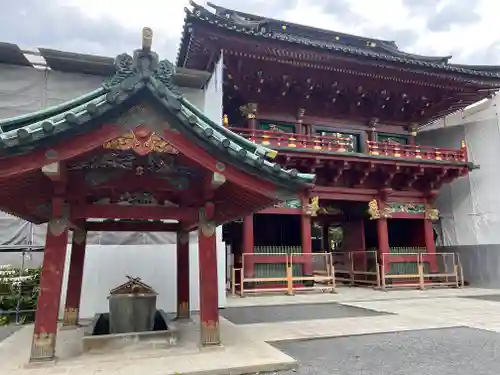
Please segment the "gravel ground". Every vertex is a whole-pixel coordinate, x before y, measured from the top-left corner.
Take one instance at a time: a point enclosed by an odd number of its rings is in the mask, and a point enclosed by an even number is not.
[[[17,325],[11,324],[13,325],[1,326],[0,327],[0,341],[4,340],[12,334],[19,330],[22,327]]]
[[[235,307],[220,310],[221,315],[235,324],[244,324],[267,323],[321,319],[327,319],[353,317],[360,317],[386,315],[388,313],[379,312],[362,308],[347,306],[335,303],[323,303],[319,304],[285,305],[273,306]]]
[[[453,328],[355,336],[314,340],[276,343],[275,346],[299,361],[299,370],[276,373],[280,375],[433,375],[499,375],[498,362],[500,358],[500,334],[492,332],[462,327]]]

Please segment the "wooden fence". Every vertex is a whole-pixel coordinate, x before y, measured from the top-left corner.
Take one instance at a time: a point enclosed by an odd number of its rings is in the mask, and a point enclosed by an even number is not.
[[[279,254],[259,253],[249,253],[242,256],[242,267],[233,269],[231,277],[231,291],[233,295],[239,294],[241,296],[251,293],[285,293],[289,295],[304,291],[310,291],[335,292],[335,277],[331,254],[327,253],[294,253],[290,254],[286,253]],[[254,271],[254,265],[259,262],[272,263],[279,267],[274,267],[272,274],[255,276]],[[301,264],[303,268],[309,269],[311,272],[296,272],[294,265]]]
[[[300,253],[259,253],[243,254],[242,268],[233,268],[231,276],[231,295],[240,295],[264,293],[284,293],[290,295],[303,291],[335,292],[336,286],[340,282],[350,285],[365,285],[384,290],[402,288],[417,288],[422,290],[435,287],[453,287],[460,288],[464,286],[463,271],[458,254],[452,253],[411,253],[406,251],[401,253],[394,252],[381,254],[380,262],[376,251],[355,251],[343,253],[312,253],[308,254]],[[263,263],[274,265],[268,275],[260,273],[256,276],[254,265],[258,263]],[[405,267],[400,267],[401,259],[405,261]]]

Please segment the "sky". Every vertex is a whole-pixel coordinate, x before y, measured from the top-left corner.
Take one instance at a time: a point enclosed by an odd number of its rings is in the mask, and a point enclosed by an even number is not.
[[[291,22],[369,37],[396,41],[402,51],[435,56],[453,56],[452,62],[467,64],[500,64],[500,31],[499,24],[500,0],[245,0],[212,0],[216,5]],[[140,43],[142,27],[148,26],[154,29],[153,48],[164,58],[175,59],[184,21],[184,7],[189,7],[188,0],[0,0],[9,5],[3,7],[0,16],[0,41],[14,43],[28,49],[43,47],[75,52],[112,56],[125,52],[131,53]]]

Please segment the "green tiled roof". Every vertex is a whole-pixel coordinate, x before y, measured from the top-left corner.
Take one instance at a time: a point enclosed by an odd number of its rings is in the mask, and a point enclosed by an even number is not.
[[[302,45],[328,51],[340,53],[394,63],[404,64],[416,67],[427,68],[440,72],[445,72],[487,78],[500,78],[500,66],[481,66],[450,64],[449,60],[452,56],[425,56],[407,53],[399,50],[395,42],[371,38],[367,38],[310,27],[241,12],[221,7],[208,3],[215,11],[213,12],[191,1],[192,9],[185,9],[186,15],[184,30],[177,60],[177,66],[184,66],[189,53],[190,40],[193,36],[193,27],[196,22],[200,22],[214,26],[222,30],[250,37],[255,37]]]
[[[288,170],[267,158],[277,152],[256,144],[234,133],[220,124],[211,120],[179,93],[172,82],[175,67],[167,60],[159,61],[157,53],[142,49],[134,51],[134,56],[123,54],[116,58],[116,73],[97,90],[68,102],[30,114],[0,121],[0,152],[5,157],[24,154],[67,138],[97,128],[103,123],[112,121],[127,109],[142,100],[148,100],[165,112],[171,126],[189,139],[221,160],[237,166],[247,172],[271,181],[286,191],[290,191],[302,186],[314,183],[315,175],[300,173],[295,170]]]

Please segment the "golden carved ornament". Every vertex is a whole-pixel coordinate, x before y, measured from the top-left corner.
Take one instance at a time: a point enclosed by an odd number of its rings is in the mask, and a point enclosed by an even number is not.
[[[166,153],[175,155],[180,152],[167,141],[154,132],[152,132],[145,127],[141,125],[121,136],[107,142],[102,146],[107,149],[122,150],[132,150],[139,155],[146,155],[153,152],[160,153]]]
[[[319,203],[319,197],[315,196],[317,197],[312,197],[309,204],[304,208],[304,212],[306,215],[313,216],[317,216],[318,212],[320,208]]]
[[[368,204],[368,213],[370,217],[370,220],[374,220],[384,218],[390,218],[391,216],[391,212],[390,208],[384,207],[386,208],[380,209],[378,203],[376,199],[372,199]]]
[[[439,220],[439,213],[438,209],[434,208],[426,208],[425,211],[425,219],[433,221],[435,221]]]

